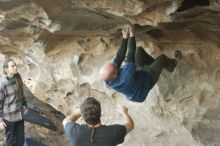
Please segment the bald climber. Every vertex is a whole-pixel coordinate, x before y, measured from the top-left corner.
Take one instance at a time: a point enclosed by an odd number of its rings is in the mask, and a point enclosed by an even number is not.
[[[168,70],[169,72],[173,72],[177,64],[177,60],[181,58],[181,52],[177,52],[177,59],[171,59],[164,55],[160,55],[159,57],[155,59],[145,52],[143,48],[139,47],[136,50],[136,43],[134,34],[133,29],[130,25],[126,28],[122,29],[122,33],[123,37],[121,45],[119,50],[113,62],[105,64],[100,70],[100,78],[106,82],[107,87],[111,88],[121,93],[126,96],[128,100],[136,102],[143,102],[146,98],[149,92],[157,82],[162,71],[164,69]],[[122,64],[126,56],[127,50],[127,43],[128,45],[128,54],[123,68],[121,68],[121,64]]]

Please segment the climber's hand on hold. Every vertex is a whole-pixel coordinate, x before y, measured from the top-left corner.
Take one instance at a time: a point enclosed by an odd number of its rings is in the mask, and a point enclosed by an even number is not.
[[[134,29],[132,25],[129,25],[128,28],[130,36],[130,37],[134,37]]]
[[[123,27],[122,30],[122,34],[124,39],[127,39],[129,36],[129,30],[127,25]]]

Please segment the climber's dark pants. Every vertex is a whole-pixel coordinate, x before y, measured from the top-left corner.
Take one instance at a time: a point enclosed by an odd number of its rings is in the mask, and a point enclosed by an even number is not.
[[[5,130],[6,140],[5,146],[23,146],[24,144],[24,122],[23,120],[16,122],[10,122],[6,120],[4,120],[4,121],[7,126]]]
[[[153,87],[157,82],[162,71],[164,69],[169,70],[167,71],[172,72],[174,69],[176,65],[176,63],[175,59],[171,59],[167,57],[167,56],[163,54],[158,57],[155,59],[145,52],[144,49],[139,47],[136,51],[135,61],[138,67],[139,67],[144,70],[149,71],[152,73],[152,86],[150,87],[154,88]]]

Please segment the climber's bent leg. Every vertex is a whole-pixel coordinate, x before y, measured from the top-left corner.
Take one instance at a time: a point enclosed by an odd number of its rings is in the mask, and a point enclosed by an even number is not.
[[[160,55],[159,57],[155,59],[155,60],[151,65],[143,67],[144,70],[151,71],[152,75],[152,86],[150,87],[154,88],[153,87],[157,82],[162,71],[164,69],[168,70],[169,72],[173,72],[173,71],[175,68],[177,64],[177,63],[176,59],[171,59],[169,58],[165,55]]]
[[[135,61],[138,67],[143,67],[147,65],[150,65],[156,60],[152,57],[146,52],[145,51],[142,47],[138,47],[136,50],[135,59],[137,60]]]

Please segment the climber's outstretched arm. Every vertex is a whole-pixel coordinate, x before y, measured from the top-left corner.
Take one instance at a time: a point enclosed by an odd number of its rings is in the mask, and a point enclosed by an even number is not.
[[[66,124],[70,122],[76,122],[81,116],[80,112],[78,112],[73,114],[72,114],[66,117],[63,121],[63,126],[65,127]]]
[[[127,28],[123,29],[122,30],[123,38],[121,44],[120,49],[119,49],[113,62],[114,64],[114,66],[115,64],[117,68],[120,68],[121,65],[124,60],[126,55],[127,49],[128,35],[129,35],[128,30]]]
[[[129,114],[128,113],[128,108],[124,106],[120,105],[117,106],[117,110],[122,116],[124,121],[124,125],[126,129],[126,133],[128,133],[133,130],[134,126],[134,124],[133,120]]]
[[[128,41],[129,45],[128,44],[129,48],[128,51],[128,56],[127,61],[130,62],[135,63],[135,58],[136,46],[136,42],[132,26],[130,26],[129,29],[130,38],[129,39],[129,43]]]

